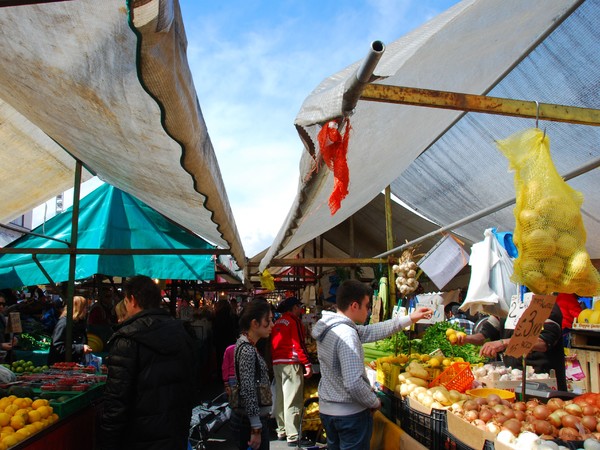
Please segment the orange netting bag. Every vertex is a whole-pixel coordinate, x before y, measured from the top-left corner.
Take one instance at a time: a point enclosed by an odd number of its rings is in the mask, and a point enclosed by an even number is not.
[[[514,265],[514,273],[511,280],[526,286],[536,294],[549,294],[556,292],[574,293],[584,296],[592,296],[600,294],[600,276],[592,264],[585,247],[586,234],[580,210],[583,202],[583,195],[569,186],[558,173],[551,159],[549,139],[539,128],[525,130],[496,143],[510,163],[510,169],[515,170],[516,205],[514,212],[516,223],[513,238],[519,253]]]

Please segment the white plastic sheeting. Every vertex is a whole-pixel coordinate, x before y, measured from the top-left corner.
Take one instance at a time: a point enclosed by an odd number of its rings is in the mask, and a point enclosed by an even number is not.
[[[7,222],[72,186],[74,162],[69,154],[82,161],[87,168],[112,185],[138,198],[172,220],[222,248],[230,248],[240,268],[245,264],[245,257],[218,165],[202,116],[185,53],[187,43],[177,0],[79,0],[74,1],[0,8],[0,177],[3,195],[0,200],[0,221]]]
[[[322,123],[340,116],[343,92],[361,62],[357,63],[322,82],[306,100],[297,118],[297,126],[308,147],[301,160],[299,191],[284,224],[260,265],[260,271],[268,266],[273,257],[284,254],[332,228],[356,212],[402,174],[416,158],[442,136],[462,114],[462,112],[360,101],[351,119],[352,127],[348,152],[350,176],[349,194],[336,214],[331,217],[327,203],[333,184],[332,173],[324,168],[316,172],[311,146]],[[388,46],[374,74],[385,84],[479,94],[487,92],[566,17],[581,1],[464,0],[428,23]],[[482,208],[491,204],[489,200],[473,202],[473,198],[458,199],[453,203],[446,200],[447,190],[427,190],[428,201],[443,210],[450,210],[461,217],[467,216],[468,208]],[[453,167],[435,161],[433,170],[414,172],[422,187],[435,178],[437,187],[442,179],[454,179]],[[472,177],[481,177],[490,185],[501,176],[510,180],[505,167],[501,172],[491,174],[482,169],[472,172]],[[476,148],[461,156],[481,166],[487,165],[487,160],[479,156]],[[439,224],[447,223],[427,214],[418,201],[407,201],[407,203]],[[406,191],[394,188],[393,194],[406,201]],[[479,241],[486,226],[480,226],[477,236],[469,235],[472,241]],[[486,129],[479,129],[481,134],[490,136]],[[468,180],[463,177],[457,180],[468,185]],[[446,152],[457,152],[456,148],[446,148]]]

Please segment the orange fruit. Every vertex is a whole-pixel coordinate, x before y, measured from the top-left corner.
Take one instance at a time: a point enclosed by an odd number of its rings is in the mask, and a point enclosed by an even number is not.
[[[49,403],[47,399],[38,399],[32,402],[31,406],[33,409],[37,409],[41,406],[47,406]]]
[[[11,416],[18,410],[19,410],[19,407],[16,405],[10,404],[12,405],[10,405],[6,407],[4,412]]]
[[[26,425],[26,422],[24,417],[20,415],[16,415],[11,418],[10,425],[13,429],[17,430],[17,431],[22,428]]]
[[[11,434],[15,432],[15,430],[10,426],[4,426],[6,427],[2,427],[2,430],[1,428],[0,432],[6,434]]]
[[[0,414],[0,427],[4,427],[8,425],[10,422],[11,416],[8,414],[4,412],[3,412],[1,413]]]
[[[10,435],[2,439],[2,443],[8,447],[14,446],[15,445],[19,442],[18,438],[12,435]]]
[[[24,408],[16,411],[13,416],[22,416],[27,423],[28,420],[28,414],[30,409],[28,408]]]
[[[33,423],[39,421],[41,418],[41,414],[39,411],[35,410],[32,410],[28,412],[28,415],[29,423]]]
[[[51,407],[46,405],[38,407],[36,411],[38,411],[39,412],[42,419],[48,418],[52,413],[53,412]]]

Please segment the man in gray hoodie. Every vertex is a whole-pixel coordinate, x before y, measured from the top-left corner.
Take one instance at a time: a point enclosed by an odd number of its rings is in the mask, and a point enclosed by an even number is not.
[[[382,339],[421,319],[431,317],[433,311],[428,308],[418,308],[410,316],[398,317],[376,324],[363,326],[369,314],[372,291],[368,286],[356,280],[347,280],[338,287],[336,295],[337,312],[323,312],[322,318],[315,324],[312,334],[316,340],[321,374],[321,379],[318,387],[320,416],[327,434],[327,450],[369,450],[373,424],[372,413],[381,407],[381,403],[372,389],[366,375],[362,343],[373,342]]]

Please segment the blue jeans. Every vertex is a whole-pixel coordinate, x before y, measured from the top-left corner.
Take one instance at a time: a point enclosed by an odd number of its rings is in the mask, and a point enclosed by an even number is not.
[[[371,437],[373,428],[373,414],[368,409],[361,412],[346,416],[332,416],[320,413],[320,417],[327,434],[327,450],[369,450]]]

